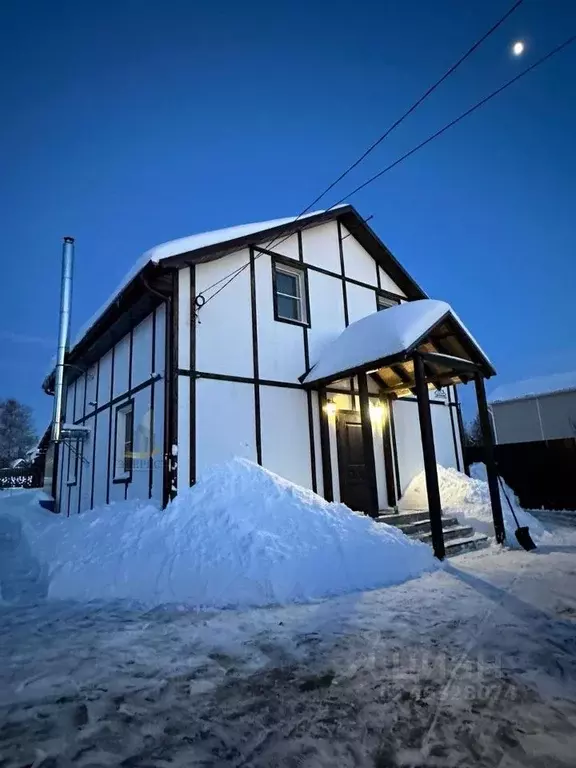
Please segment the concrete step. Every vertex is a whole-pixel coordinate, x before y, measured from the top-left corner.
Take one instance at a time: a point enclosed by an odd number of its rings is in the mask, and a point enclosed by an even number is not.
[[[474,533],[474,529],[470,526],[458,525],[451,527],[443,527],[443,536],[445,542],[456,539],[465,539],[473,537]],[[430,544],[432,543],[432,536],[430,532],[426,532],[417,536],[416,538],[425,543]]]
[[[448,557],[484,548],[489,546],[489,540],[486,535],[476,533],[472,536],[446,541],[445,546],[446,556]]]
[[[408,535],[418,535],[430,533],[431,529],[430,522],[428,518],[427,520],[418,521],[404,524],[397,525],[398,528]],[[451,528],[459,524],[457,518],[451,517],[443,517],[442,522],[443,530]]]
[[[382,522],[396,526],[422,521],[429,520],[429,515],[428,511],[425,510],[421,511],[417,511],[393,513],[386,512],[385,514],[381,514],[376,518],[376,522]]]

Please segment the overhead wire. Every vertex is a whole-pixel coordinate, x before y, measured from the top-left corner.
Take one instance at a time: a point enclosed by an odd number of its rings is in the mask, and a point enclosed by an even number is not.
[[[296,223],[318,202],[356,167],[378,146],[411,114],[450,76],[454,73],[469,56],[509,18],[525,0],[516,0],[506,13],[495,22],[489,30],[485,33],[430,87],[382,134],[344,171],[296,216],[292,223]],[[204,289],[204,293],[225,282],[224,287],[229,284],[228,277],[233,279],[248,267],[248,263],[232,271]],[[267,249],[280,245],[292,235],[288,235],[278,243],[274,237],[266,246]],[[209,297],[206,302],[219,293],[223,287]]]

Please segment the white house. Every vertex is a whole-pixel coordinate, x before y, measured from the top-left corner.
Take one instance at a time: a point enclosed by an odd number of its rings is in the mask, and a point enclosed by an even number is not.
[[[67,355],[65,401],[66,438],[57,444],[52,460],[52,488],[57,511],[69,516],[118,499],[152,498],[165,505],[177,490],[192,484],[206,467],[239,454],[317,493],[373,515],[394,506],[416,473],[436,463],[463,469],[462,430],[455,383],[491,376],[495,372],[482,350],[446,303],[430,300],[351,205],[300,217],[252,224],[200,234],[163,244],[145,254],[107,304],[80,334]],[[46,392],[53,392],[54,374],[43,383]]]

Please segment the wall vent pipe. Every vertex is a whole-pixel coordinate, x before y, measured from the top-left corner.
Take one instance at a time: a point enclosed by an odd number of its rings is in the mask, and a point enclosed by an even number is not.
[[[65,371],[65,358],[69,348],[70,323],[71,315],[72,287],[74,252],[74,238],[65,236],[63,241],[62,260],[61,290],[60,299],[60,316],[55,376],[53,417],[52,422],[52,440],[57,443],[61,440],[63,418]]]

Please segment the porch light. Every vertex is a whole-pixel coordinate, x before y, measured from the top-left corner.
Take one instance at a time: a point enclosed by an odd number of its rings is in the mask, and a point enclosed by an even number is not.
[[[376,405],[370,404],[369,411],[370,409],[370,415],[372,420],[378,422],[382,421],[383,413],[383,409],[381,405]]]
[[[336,403],[332,400],[329,400],[326,404],[325,408],[325,412],[330,416],[335,416],[337,411],[337,407]]]

